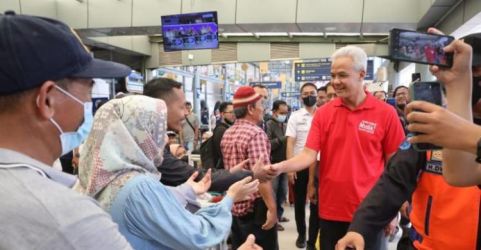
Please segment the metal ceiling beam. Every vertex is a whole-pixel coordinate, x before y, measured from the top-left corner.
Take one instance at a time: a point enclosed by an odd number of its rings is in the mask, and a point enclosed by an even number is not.
[[[388,40],[385,35],[381,36],[366,36],[366,35],[361,38],[360,36],[329,36],[325,37],[299,36],[290,37],[286,36],[261,36],[257,38],[253,36],[231,37],[223,38],[225,37],[219,37],[219,41],[222,43],[270,43],[274,42],[287,43],[332,43],[341,44],[366,43],[370,43],[387,44]],[[162,43],[162,36],[150,36],[150,42],[155,43]]]

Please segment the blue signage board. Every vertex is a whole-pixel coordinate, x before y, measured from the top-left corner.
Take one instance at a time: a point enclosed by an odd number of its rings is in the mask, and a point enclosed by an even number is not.
[[[282,82],[280,81],[266,81],[262,82],[250,82],[250,86],[258,85],[262,85],[269,89],[280,89],[282,86]]]
[[[331,79],[331,75],[330,71],[331,67],[331,62],[325,60],[321,62],[315,62],[295,63],[294,68],[295,66],[295,81],[327,81]],[[367,70],[365,80],[373,80],[374,76],[374,69],[373,60],[368,60],[367,65]]]
[[[295,63],[295,81],[315,81],[330,80],[330,73],[331,63],[327,61],[323,61],[325,62],[313,62],[299,63]]]

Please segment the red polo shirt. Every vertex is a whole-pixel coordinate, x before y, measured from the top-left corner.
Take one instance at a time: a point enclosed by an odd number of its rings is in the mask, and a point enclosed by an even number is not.
[[[321,152],[319,175],[319,215],[321,219],[350,222],[356,209],[383,172],[385,163],[385,157],[395,152],[404,138],[404,133],[400,121],[394,108],[389,105],[374,98],[371,94],[367,93],[367,97],[361,105],[354,110],[347,108],[339,97],[318,109],[313,119],[306,145],[310,149]]]

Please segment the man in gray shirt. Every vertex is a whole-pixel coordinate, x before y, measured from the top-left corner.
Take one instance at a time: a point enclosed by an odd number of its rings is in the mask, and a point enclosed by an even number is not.
[[[92,123],[91,94],[93,83],[92,78],[102,78],[125,77],[131,70],[123,65],[94,59],[70,28],[61,22],[52,19],[20,15],[10,11],[0,16],[0,212],[0,249],[131,249],[130,245],[118,231],[117,226],[111,219],[92,199],[74,192],[70,188],[76,180],[73,176],[59,172],[50,167],[57,158],[77,147],[88,134]]]
[[[188,151],[192,151],[196,149],[197,147],[199,135],[199,120],[196,115],[196,114],[192,112],[192,105],[189,101],[185,103],[185,109],[186,107],[188,113],[185,117],[185,119],[182,126],[181,135],[181,143]]]

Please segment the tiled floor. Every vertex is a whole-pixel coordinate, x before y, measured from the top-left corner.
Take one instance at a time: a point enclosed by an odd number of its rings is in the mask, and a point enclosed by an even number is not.
[[[279,236],[279,249],[282,250],[295,250],[300,249],[296,247],[295,242],[297,238],[297,232],[295,223],[294,212],[294,206],[284,205],[285,212],[284,213],[284,217],[286,217],[291,221],[287,222],[281,223],[284,227],[286,231],[279,231],[278,238]],[[309,209],[306,209],[306,221],[308,220],[309,216]]]

